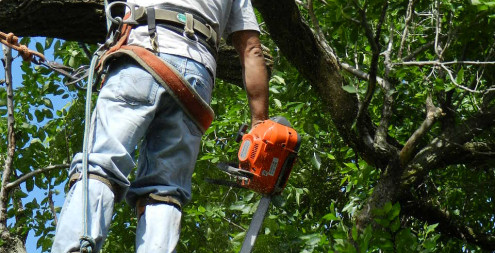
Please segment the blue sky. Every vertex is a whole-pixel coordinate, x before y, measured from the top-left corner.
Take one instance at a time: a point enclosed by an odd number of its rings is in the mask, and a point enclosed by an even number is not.
[[[21,67],[22,59],[19,57],[17,57],[17,53],[13,50],[13,56],[17,58],[15,58],[13,62],[12,70],[13,80],[13,85],[14,89],[22,85],[22,76]],[[28,237],[26,244],[26,249],[28,253],[38,253],[42,252],[41,249],[36,249],[37,239],[34,235],[34,231],[30,231]],[[24,199],[23,198],[23,202],[29,202],[36,198],[39,204],[45,196],[45,190],[41,190],[36,188],[33,191],[29,192],[29,196]],[[62,206],[64,199],[65,195],[61,185],[60,187],[55,189],[61,193],[53,196],[54,200],[55,206]],[[60,99],[52,99],[54,110],[58,110],[62,108],[67,101],[64,101]],[[30,49],[35,50],[35,43],[39,42],[44,45],[45,38],[33,38],[29,46]],[[48,61],[54,61],[53,50],[54,49],[50,49],[44,52],[44,53]],[[0,79],[5,79],[5,72],[2,67],[2,71],[0,71]],[[20,187],[26,192],[24,184]],[[2,51],[0,58],[4,57]],[[12,220],[8,222],[14,222]]]

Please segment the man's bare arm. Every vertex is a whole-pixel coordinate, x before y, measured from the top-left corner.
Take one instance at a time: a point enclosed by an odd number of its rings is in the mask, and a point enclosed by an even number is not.
[[[233,45],[240,56],[244,83],[248,98],[251,114],[251,124],[254,126],[263,120],[268,119],[268,94],[268,75],[265,63],[258,31],[245,30],[233,33],[232,38]]]

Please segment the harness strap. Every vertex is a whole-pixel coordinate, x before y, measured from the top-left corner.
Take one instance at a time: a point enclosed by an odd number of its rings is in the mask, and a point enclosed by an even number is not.
[[[147,17],[148,31],[150,38],[151,45],[153,50],[156,52],[158,51],[158,46],[156,29],[155,16],[155,9],[152,7],[147,7],[146,11],[147,13]]]
[[[168,204],[174,206],[180,210],[182,209],[182,207],[181,203],[176,197],[172,196],[160,196],[152,193],[147,196],[142,197],[137,200],[136,207],[136,211],[138,219],[145,213],[146,207],[147,205],[158,204]]]
[[[186,35],[187,36],[191,39],[194,39],[194,19],[192,14],[188,13],[185,14],[186,20],[184,28],[184,31]]]
[[[99,181],[106,185],[114,194],[115,196],[116,192],[116,184],[112,182],[106,178],[98,175],[96,174],[89,174],[88,177],[88,179],[98,180]],[[82,180],[81,173],[75,173],[70,177],[69,182],[69,189],[78,181]]]
[[[193,120],[203,134],[209,127],[214,118],[214,113],[211,108],[191,86],[174,67],[143,47],[130,45],[125,45],[111,53],[104,55],[101,61],[101,65],[105,66],[110,59],[124,56],[128,56],[135,60],[138,64],[151,74],[161,85],[171,91],[170,94],[176,100],[186,113]]]

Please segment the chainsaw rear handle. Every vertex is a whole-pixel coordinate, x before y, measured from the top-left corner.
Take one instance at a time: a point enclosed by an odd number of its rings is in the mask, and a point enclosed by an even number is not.
[[[242,141],[242,138],[247,131],[248,127],[249,126],[245,123],[243,123],[239,129],[236,137],[236,142],[238,142],[238,143]]]
[[[244,123],[243,123],[239,129],[236,138],[236,142],[238,142],[238,143],[242,141],[242,138],[247,131],[248,127],[248,124]],[[285,126],[289,127],[293,128],[292,127],[289,121],[285,118],[281,116],[275,116],[269,119],[271,120]]]

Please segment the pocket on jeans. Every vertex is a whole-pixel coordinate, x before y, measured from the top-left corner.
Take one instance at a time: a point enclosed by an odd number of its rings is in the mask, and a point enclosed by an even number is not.
[[[124,70],[120,74],[120,81],[115,90],[117,98],[131,105],[151,105],[155,103],[156,96],[159,85],[155,82],[153,77],[143,70],[137,68],[133,68],[129,71]]]
[[[209,104],[211,99],[211,92],[212,92],[211,88],[209,84],[204,78],[204,77],[200,75],[190,74],[186,74],[186,79],[189,83],[207,104]]]

